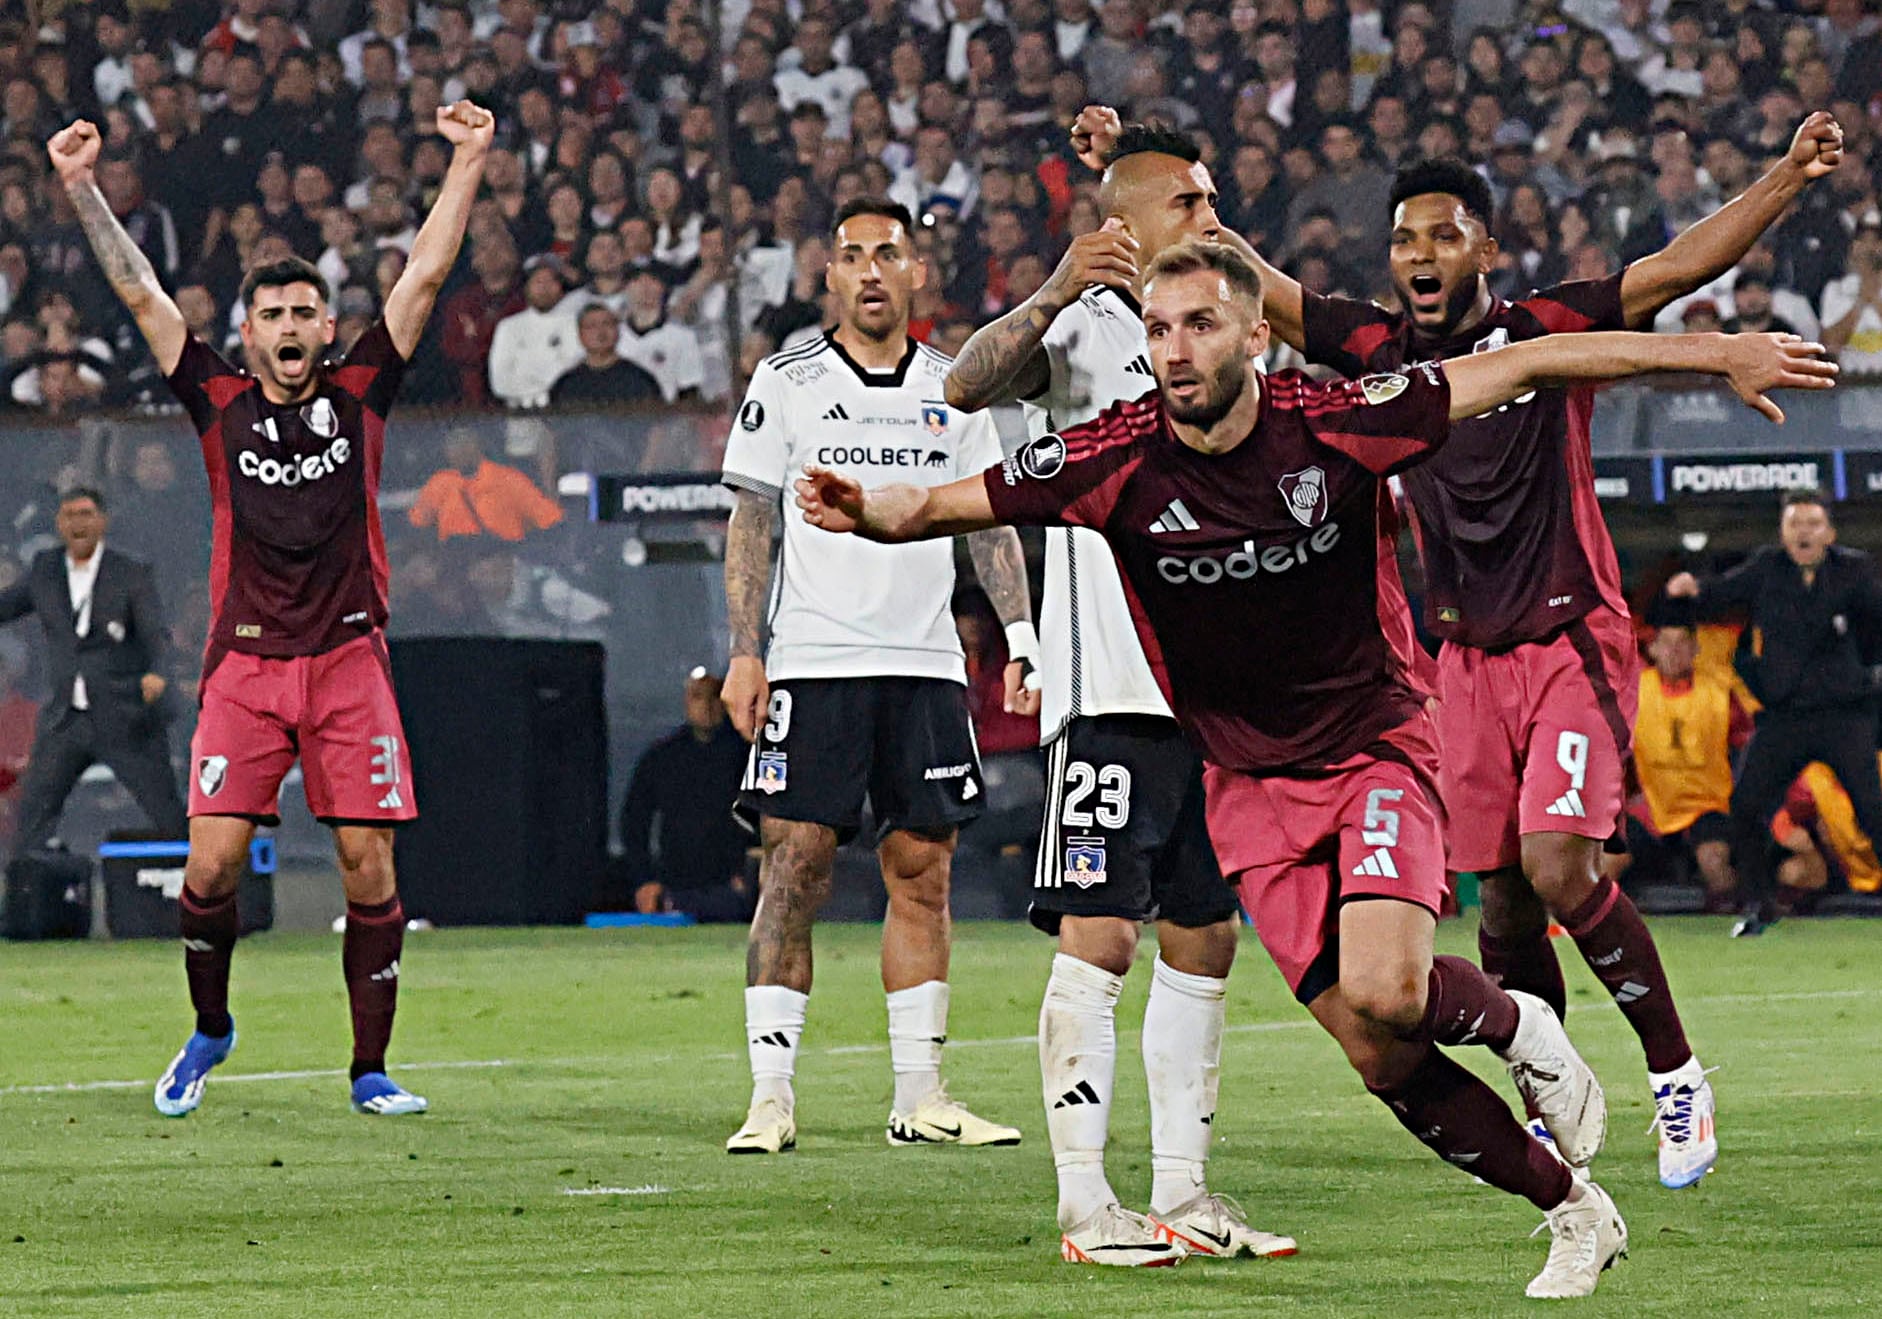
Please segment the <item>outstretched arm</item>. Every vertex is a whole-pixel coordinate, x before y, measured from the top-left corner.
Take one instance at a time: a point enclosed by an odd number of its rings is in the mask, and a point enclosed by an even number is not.
[[[1236,249],[1255,269],[1260,278],[1263,292],[1263,312],[1275,336],[1294,349],[1304,353],[1306,349],[1302,287],[1297,280],[1265,260],[1241,235],[1223,227],[1219,235],[1219,241]]]
[[[1644,326],[1671,301],[1699,288],[1735,265],[1809,183],[1836,170],[1843,151],[1843,131],[1828,111],[1812,113],[1798,129],[1786,157],[1734,199],[1672,240],[1665,248],[1628,266],[1621,281],[1623,314],[1628,326]]]
[[[132,315],[164,377],[172,374],[180,361],[189,332],[185,320],[146,257],[117,220],[95,182],[94,171],[102,140],[94,123],[80,119],[51,137],[47,151],[60,181],[77,212],[80,225],[110,285]]]
[[[385,300],[384,317],[395,349],[404,359],[412,357],[438,294],[455,263],[482,176],[486,156],[494,134],[494,116],[465,99],[437,112],[437,131],[453,144],[453,155],[437,200],[417,234],[406,267]]]
[[[857,482],[821,467],[809,466],[794,484],[797,504],[807,522],[832,532],[854,534],[883,544],[935,539],[984,531],[999,525],[994,516],[982,474],[975,474],[936,488],[896,484],[867,491]]]
[[[1655,372],[1689,372],[1723,376],[1743,402],[1781,425],[1784,413],[1765,394],[1777,388],[1822,389],[1833,387],[1837,366],[1823,359],[1824,348],[1792,334],[1704,334],[1665,336],[1623,331],[1546,336],[1490,352],[1449,359],[1443,365],[1451,386],[1451,420],[1477,416],[1536,388],[1562,387],[1620,379]]]

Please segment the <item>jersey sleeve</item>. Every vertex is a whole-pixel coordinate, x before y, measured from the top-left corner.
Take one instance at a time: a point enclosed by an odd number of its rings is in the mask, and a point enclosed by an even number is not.
[[[1053,405],[1063,401],[1070,374],[1070,363],[1084,340],[1088,337],[1091,315],[1081,298],[1062,309],[1048,327],[1040,342],[1040,350],[1045,353],[1048,365],[1047,382],[1038,392],[1020,401],[1046,409],[1050,415],[1056,411]]]
[[[958,479],[982,471],[1002,461],[1003,451],[998,432],[990,412],[983,411],[964,414],[961,419],[963,424],[956,455],[955,475]]]
[[[396,349],[386,322],[382,319],[374,322],[351,347],[333,377],[336,384],[361,400],[362,406],[383,420],[389,413],[403,378],[407,362]]]
[[[1396,323],[1392,314],[1373,303],[1345,297],[1328,297],[1302,288],[1302,318],[1305,344],[1304,355],[1309,362],[1330,367],[1348,377],[1357,377],[1376,369],[1398,367],[1397,360],[1379,360],[1380,350],[1395,339]]]
[[[216,423],[222,405],[234,391],[211,385],[216,380],[240,380],[241,374],[201,338],[193,333],[188,336],[176,366],[167,379],[170,389],[189,414],[199,434],[206,434]]]
[[[1434,453],[1450,435],[1450,385],[1441,362],[1425,361],[1396,372],[1317,384],[1301,381],[1301,405],[1308,429],[1319,442],[1337,450],[1381,477],[1412,466]]]
[[[724,485],[770,498],[779,498],[790,477],[790,455],[779,376],[774,368],[764,363],[754,372],[744,400],[737,413],[726,447],[722,472]]]
[[[1534,294],[1518,303],[1518,307],[1533,317],[1544,333],[1569,333],[1626,330],[1621,293],[1622,271],[1600,279],[1562,283]]]
[[[985,469],[983,479],[995,519],[1004,526],[1079,526],[1097,529],[1104,527],[1139,456],[1138,446],[1127,437],[1115,440],[1106,424],[1110,411],[1091,422],[1034,439],[1010,457]]]

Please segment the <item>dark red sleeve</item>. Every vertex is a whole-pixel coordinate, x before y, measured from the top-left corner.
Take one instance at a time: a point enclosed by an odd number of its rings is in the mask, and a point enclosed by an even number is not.
[[[343,362],[333,373],[334,383],[361,400],[363,406],[382,419],[388,415],[402,379],[406,364],[394,345],[385,321],[381,318],[366,330],[347,353]]]
[[[1344,297],[1327,297],[1302,288],[1302,314],[1306,356],[1309,362],[1327,366],[1347,376],[1356,377],[1373,370],[1394,369],[1400,365],[1395,352],[1380,352],[1395,341],[1397,324],[1392,314],[1372,303]]]
[[[1382,476],[1411,466],[1432,454],[1450,434],[1450,385],[1440,362],[1425,361],[1398,372],[1369,375],[1356,380],[1335,380],[1320,384],[1303,381],[1301,405],[1309,429],[1316,439]]]
[[[175,396],[188,412],[200,436],[205,435],[216,425],[222,408],[247,385],[248,379],[198,336],[191,334],[187,338],[176,367],[166,379]]]
[[[1753,734],[1755,726],[1753,716],[1745,709],[1735,693],[1730,697],[1729,704],[1728,748],[1735,752],[1747,745]]]
[[[1108,424],[1114,413],[1108,411],[1091,422],[1037,438],[1000,463],[987,468],[982,476],[996,520],[1002,525],[1061,525],[1103,528],[1140,456],[1139,447],[1128,432]]]
[[[1601,279],[1563,283],[1537,293],[1516,305],[1535,319],[1543,334],[1626,330],[1621,293],[1622,271]]]

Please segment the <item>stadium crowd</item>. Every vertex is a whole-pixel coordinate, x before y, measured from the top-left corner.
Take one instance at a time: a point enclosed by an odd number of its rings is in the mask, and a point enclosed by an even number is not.
[[[240,278],[250,262],[291,251],[317,263],[330,284],[342,347],[371,325],[441,182],[450,151],[431,131],[437,106],[465,96],[496,114],[499,128],[463,253],[404,383],[401,402],[454,412],[388,457],[398,625],[410,630],[582,633],[606,622],[605,591],[585,588],[554,492],[571,459],[568,428],[528,414],[621,407],[660,411],[640,465],[714,469],[732,401],[755,362],[823,325],[828,217],[854,195],[882,192],[910,206],[933,277],[918,295],[912,332],[947,351],[1040,288],[1071,238],[1098,225],[1095,179],[1074,157],[1065,129],[1083,105],[1099,102],[1194,135],[1218,182],[1221,218],[1310,289],[1385,298],[1386,196],[1394,168],[1425,155],[1459,154],[1483,170],[1496,196],[1499,294],[1605,273],[1662,245],[1757,178],[1810,109],[1832,109],[1846,133],[1845,161],[1737,269],[1661,314],[1661,329],[1795,329],[1838,352],[1848,381],[1882,371],[1882,20],[1865,0],[1206,0],[51,0],[28,0],[0,16],[0,408],[78,436],[52,451],[0,443],[6,498],[0,577],[48,540],[56,490],[81,480],[107,493],[119,541],[156,560],[188,656],[205,627],[201,526],[175,510],[200,494],[200,465],[185,443],[120,437],[100,416],[168,407],[168,395],[47,169],[46,138],[81,115],[104,130],[100,187],[200,335],[239,354]],[[0,719],[27,661],[0,651]]]

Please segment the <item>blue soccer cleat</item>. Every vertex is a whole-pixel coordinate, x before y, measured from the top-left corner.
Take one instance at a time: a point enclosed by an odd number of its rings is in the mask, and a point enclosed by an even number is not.
[[[195,1110],[201,1103],[208,1073],[227,1058],[236,1045],[237,1037],[232,1026],[230,1033],[221,1038],[194,1033],[156,1084],[153,1101],[158,1112],[167,1117],[183,1117]]]
[[[406,1091],[382,1072],[366,1073],[352,1082],[351,1093],[352,1104],[356,1111],[365,1114],[383,1116],[422,1114],[428,1110],[428,1100]]]

